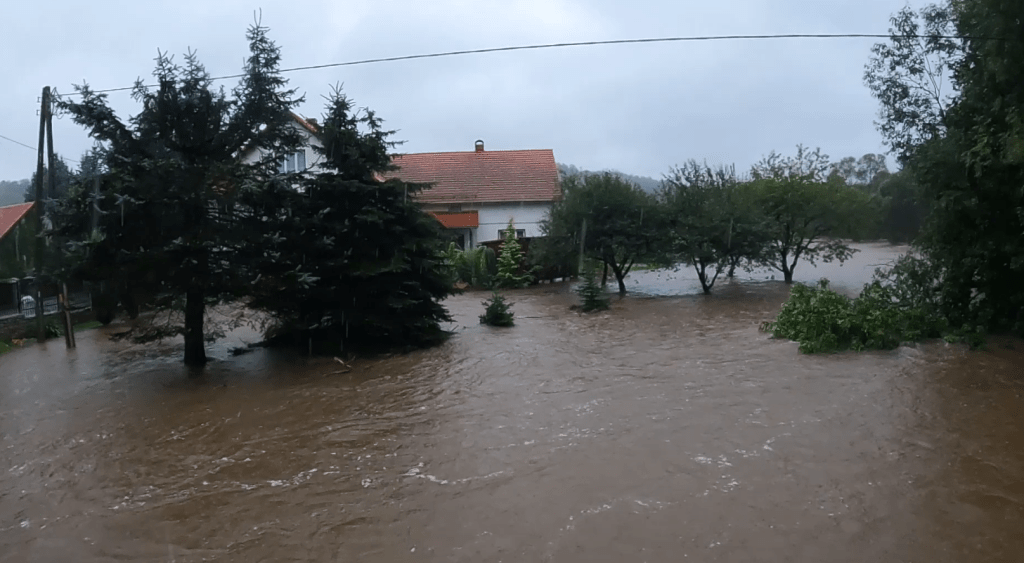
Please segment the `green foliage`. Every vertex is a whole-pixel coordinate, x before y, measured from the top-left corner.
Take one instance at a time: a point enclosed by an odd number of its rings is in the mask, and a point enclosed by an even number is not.
[[[798,146],[796,156],[784,157],[773,152],[752,168],[754,181],[740,186],[744,190],[750,190],[749,196],[765,216],[769,243],[757,261],[762,265],[782,272],[787,283],[792,283],[795,268],[801,259],[809,263],[838,261],[842,263],[856,251],[836,237],[852,230],[852,224],[870,214],[868,195],[835,178],[829,180],[830,167],[827,155]]]
[[[609,309],[610,303],[608,298],[604,290],[598,283],[593,268],[586,268],[583,277],[583,283],[575,290],[581,299],[580,310],[586,313],[596,311]]]
[[[43,188],[44,199],[65,199],[69,194],[71,186],[76,177],[75,173],[71,170],[60,156],[55,154],[54,168],[56,172],[54,179],[53,192],[51,194],[49,183],[49,167],[44,166]],[[36,172],[33,172],[30,182],[25,188],[23,196],[25,202],[35,201],[36,187],[38,176]]]
[[[498,288],[523,288],[529,286],[533,279],[531,271],[524,271],[521,247],[517,239],[513,221],[511,219],[506,230],[504,240],[501,246],[497,262],[498,271],[494,281]]]
[[[509,327],[514,325],[514,314],[510,308],[512,304],[505,301],[505,297],[495,290],[490,299],[483,302],[485,306],[485,313],[479,317],[482,324],[501,327]]]
[[[768,242],[765,219],[750,196],[750,190],[740,189],[734,170],[725,168],[714,169],[690,160],[685,165],[675,168],[663,183],[664,188],[659,195],[664,215],[661,249],[663,263],[686,263],[694,267],[705,294],[709,294],[719,275],[730,270],[741,260],[754,261],[761,257]]]
[[[625,277],[637,261],[645,262],[655,255],[660,234],[659,209],[655,197],[613,173],[602,173],[566,177],[562,181],[563,198],[554,204],[540,227],[545,237],[538,243],[540,255],[552,257],[559,262],[566,263],[574,253],[578,257],[585,222],[584,254],[588,257],[608,265],[617,280],[620,293],[626,293]]]
[[[1024,4],[1007,0],[972,0],[929,6],[916,13],[907,7],[893,18],[894,29],[889,43],[876,46],[876,56],[865,75],[882,108],[881,131],[913,176],[928,215],[916,243],[943,276],[940,301],[944,316],[964,334],[979,334],[978,328],[997,331],[1012,330],[1024,335],[1024,238],[1024,87],[1024,37],[1020,33],[1020,21],[1024,20]],[[979,38],[960,40],[910,38],[922,25],[925,32]]]
[[[251,241],[244,253],[256,280],[250,291],[249,306],[270,313],[277,321],[270,333],[279,342],[311,343],[325,351],[355,350],[368,352],[428,346],[441,342],[449,335],[440,324],[452,320],[440,301],[452,293],[452,261],[462,256],[446,255],[440,225],[415,202],[414,195],[426,186],[395,180],[379,181],[380,173],[390,168],[388,132],[382,129],[380,120],[368,111],[357,112],[339,90],[329,100],[320,135],[323,174],[279,176],[264,186],[258,185],[241,193],[240,202],[249,212],[240,220]]]
[[[205,362],[205,307],[243,294],[250,279],[247,265],[239,262],[245,248],[255,242],[237,219],[235,201],[240,189],[262,184],[277,168],[278,159],[298,146],[302,139],[292,125],[289,110],[299,102],[279,73],[280,49],[267,37],[267,29],[256,25],[248,30],[250,52],[240,83],[229,98],[223,88],[217,87],[194,53],[187,53],[181,66],[161,52],[154,73],[157,85],[151,88],[138,81],[132,93],[141,110],[127,122],[121,120],[107,103],[106,94],[96,93],[86,85],[75,87],[80,97],[59,101],[59,105],[105,147],[105,172],[98,197],[84,189],[66,202],[61,211],[58,234],[70,237],[75,274],[86,279],[107,280],[152,294],[151,308],[185,313],[154,317],[169,320],[168,324],[142,332],[156,338],[178,333],[185,336],[185,363],[195,365]],[[96,233],[90,221],[94,205],[103,210]],[[254,151],[259,160],[249,165],[239,159],[247,151]]]
[[[776,319],[766,327],[776,337],[797,341],[803,353],[830,352],[839,350],[892,349],[904,342],[938,337],[948,332],[949,326],[939,307],[939,293],[943,276],[926,260],[909,255],[901,258],[892,268],[876,272],[875,280],[865,286],[858,297],[851,299],[829,289],[827,280],[821,280],[816,288],[797,283]],[[955,333],[976,340],[975,332],[962,330]]]
[[[450,243],[448,248],[445,252],[445,262],[449,267],[453,282],[461,282],[473,287],[484,288],[490,288],[494,283],[494,279],[498,272],[497,261],[494,251],[488,247],[482,246],[475,249],[460,250],[455,243]]]
[[[954,11],[948,2],[943,5],[929,5],[916,12],[907,5],[890,19],[890,42],[873,45],[871,58],[865,69],[864,79],[874,97],[880,101],[880,121],[876,122],[886,143],[905,164],[921,144],[944,134],[948,110],[957,98],[957,81],[952,79],[963,56],[961,41],[947,38],[965,30],[955,28]]]

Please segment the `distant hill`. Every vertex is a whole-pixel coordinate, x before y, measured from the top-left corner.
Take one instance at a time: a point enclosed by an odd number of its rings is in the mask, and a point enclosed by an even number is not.
[[[596,171],[583,170],[573,165],[569,164],[557,163],[559,173],[563,177],[571,175],[609,172],[617,175],[623,179],[638,185],[646,192],[653,193],[657,191],[660,187],[661,181],[651,177],[634,175],[625,173],[615,170],[608,170]]]
[[[24,194],[29,185],[29,179],[14,181],[0,181],[0,206],[5,206],[17,204],[24,202]]]

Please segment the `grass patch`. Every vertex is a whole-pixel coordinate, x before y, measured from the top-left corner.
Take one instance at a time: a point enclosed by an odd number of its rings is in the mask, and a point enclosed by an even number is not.
[[[9,343],[1,341],[0,342],[0,355],[4,354],[12,349],[12,347]]]
[[[91,329],[96,328],[103,326],[101,322],[96,320],[92,320],[77,324],[73,326],[74,331],[79,331]]]

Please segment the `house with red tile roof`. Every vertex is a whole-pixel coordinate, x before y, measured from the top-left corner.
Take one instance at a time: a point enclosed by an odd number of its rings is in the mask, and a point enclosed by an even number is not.
[[[433,187],[417,194],[416,200],[445,226],[461,248],[475,248],[481,244],[501,239],[510,219],[514,222],[518,237],[530,239],[541,235],[540,224],[552,206],[562,196],[557,168],[552,149],[485,151],[483,140],[477,140],[473,151],[404,154],[393,157],[393,163],[397,168],[382,175],[381,179],[396,178],[413,183],[430,183]],[[307,142],[302,149],[284,160],[280,172],[285,173],[318,172],[321,155],[311,147],[322,147],[316,121],[291,113],[296,128],[306,136]],[[254,162],[259,154],[252,152],[243,157],[246,162]]]
[[[519,238],[533,238],[541,235],[540,224],[552,206],[561,196],[559,177],[553,151],[549,149],[485,151],[484,142],[477,140],[473,151],[420,153],[394,156],[393,162],[398,168],[385,174],[410,182],[434,184],[432,188],[419,193],[416,199],[452,233],[463,248],[473,248],[483,243],[500,239],[510,220],[514,222]]]

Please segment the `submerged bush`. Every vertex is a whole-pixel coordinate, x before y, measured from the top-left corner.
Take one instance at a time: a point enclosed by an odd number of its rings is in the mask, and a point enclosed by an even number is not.
[[[587,268],[584,273],[583,282],[576,290],[582,301],[580,308],[583,312],[591,312],[601,310],[607,310],[609,307],[609,300],[602,287],[597,283],[595,274],[593,268]]]
[[[831,352],[841,350],[892,349],[904,342],[940,337],[949,327],[925,289],[930,287],[920,275],[920,263],[900,262],[891,270],[878,272],[874,281],[865,286],[860,296],[852,299],[828,289],[828,280],[822,279],[816,287],[796,285],[775,321],[768,324],[767,329],[777,338],[785,338],[798,342],[800,351],[804,353]],[[967,339],[974,347],[978,336],[958,330],[957,334],[967,334]],[[908,281],[921,282],[916,287]]]
[[[490,300],[483,302],[486,308],[484,314],[479,317],[482,324],[501,327],[509,327],[514,325],[514,314],[510,309],[511,303],[506,302],[504,297],[495,290]]]

